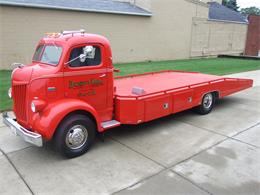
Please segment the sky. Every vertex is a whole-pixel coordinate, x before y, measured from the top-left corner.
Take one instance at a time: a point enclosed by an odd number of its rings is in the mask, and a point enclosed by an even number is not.
[[[237,0],[237,3],[240,8],[244,8],[254,6],[260,8],[260,0]]]

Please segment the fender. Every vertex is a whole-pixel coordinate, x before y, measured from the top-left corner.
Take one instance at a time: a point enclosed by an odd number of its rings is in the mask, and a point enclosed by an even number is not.
[[[98,131],[102,131],[101,122],[99,116],[97,112],[92,106],[85,102],[81,100],[75,99],[63,99],[54,102],[50,104],[41,112],[36,114],[34,118],[33,129],[35,130],[43,136],[46,140],[50,140],[53,136],[55,131],[59,124],[64,118],[66,116],[71,112],[80,110],[81,111],[85,111],[89,113],[95,118],[97,126]]]

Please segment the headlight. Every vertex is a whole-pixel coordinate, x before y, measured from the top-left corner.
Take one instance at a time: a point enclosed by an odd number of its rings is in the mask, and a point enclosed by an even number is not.
[[[8,93],[9,98],[12,98],[12,88],[9,88]]]
[[[35,112],[40,112],[46,107],[47,103],[45,101],[37,99],[36,99],[32,101],[31,104],[31,108],[32,112],[37,113]]]
[[[34,112],[36,112],[36,107],[33,101],[31,104],[31,108],[32,112],[36,113]]]

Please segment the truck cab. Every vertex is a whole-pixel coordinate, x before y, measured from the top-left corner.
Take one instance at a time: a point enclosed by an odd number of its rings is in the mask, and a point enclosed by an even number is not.
[[[12,81],[11,94],[13,101],[13,108],[19,128],[30,134],[36,134],[37,140],[33,138],[25,138],[34,144],[39,146],[43,145],[41,140],[49,140],[53,137],[56,130],[63,120],[71,116],[76,115],[86,116],[92,121],[94,128],[101,133],[103,129],[101,125],[101,121],[110,121],[113,116],[113,99],[114,95],[112,55],[109,42],[107,39],[99,35],[87,34],[83,31],[67,31],[60,33],[49,33],[43,38],[39,42],[32,59],[32,63],[28,65],[19,67],[14,70],[12,74]],[[77,137],[81,137],[80,133],[78,133]],[[73,134],[70,136],[77,136]]]

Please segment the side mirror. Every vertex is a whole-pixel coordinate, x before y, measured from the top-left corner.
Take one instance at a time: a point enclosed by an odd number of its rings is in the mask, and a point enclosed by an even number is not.
[[[94,48],[93,46],[85,46],[83,49],[83,54],[87,55],[86,56],[91,53],[93,52]]]

